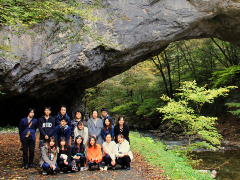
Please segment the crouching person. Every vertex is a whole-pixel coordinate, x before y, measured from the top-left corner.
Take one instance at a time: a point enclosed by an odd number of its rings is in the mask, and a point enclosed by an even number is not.
[[[91,136],[89,139],[89,146],[87,148],[87,153],[89,169],[91,169],[93,165],[97,165],[100,170],[102,170],[101,165],[100,167],[100,163],[102,160],[102,154],[101,147],[100,145],[96,143],[96,139],[95,136]]]
[[[102,145],[104,153],[103,156],[103,161],[105,162],[105,166],[103,170],[106,171],[107,171],[108,167],[108,165],[111,165],[113,170],[114,169],[115,169],[116,162],[115,159],[116,159],[115,154],[115,149],[116,145],[115,141],[112,141],[112,134],[108,133],[107,135],[106,133],[105,139],[106,137],[106,141],[102,144],[104,145]]]
[[[73,160],[72,163],[72,170],[79,171],[77,170],[84,171],[84,163],[86,162],[85,151],[86,153],[84,142],[83,144],[84,140],[83,137],[80,135],[78,135],[75,139],[74,145],[72,149],[72,154],[71,152]],[[80,163],[80,167],[78,170],[78,166]]]
[[[126,170],[130,170],[130,162],[132,161],[133,157],[133,155],[130,149],[130,147],[129,143],[124,137],[122,134],[117,135],[118,143],[115,148],[115,154],[117,158],[116,163],[122,166],[123,169],[126,165]]]
[[[65,137],[61,137],[59,141],[59,151],[57,159],[57,165],[58,165],[60,169],[59,173],[63,173],[62,169],[66,167],[69,173],[70,171],[71,173],[71,147],[67,144],[66,139]]]
[[[47,170],[50,169],[53,173],[57,173],[56,172],[58,168],[56,164],[57,160],[58,151],[58,147],[57,146],[55,137],[50,137],[46,142],[42,148],[41,149],[41,154],[40,167],[44,168],[43,169],[42,175],[46,175],[47,174]]]

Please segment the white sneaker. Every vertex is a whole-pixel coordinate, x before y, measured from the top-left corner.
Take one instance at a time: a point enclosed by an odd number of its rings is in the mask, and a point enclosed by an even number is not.
[[[43,170],[42,173],[42,175],[46,175],[47,173],[48,172]]]
[[[108,170],[108,166],[105,166],[103,170],[106,171]]]
[[[84,167],[82,167],[81,166],[80,171],[84,171]]]

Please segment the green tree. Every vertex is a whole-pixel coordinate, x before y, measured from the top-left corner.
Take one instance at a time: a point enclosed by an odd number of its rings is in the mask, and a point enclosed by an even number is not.
[[[220,143],[219,139],[221,139],[221,135],[219,134],[214,126],[217,119],[216,117],[206,117],[201,115],[201,109],[205,103],[213,103],[215,98],[221,96],[227,96],[230,89],[237,88],[233,86],[230,86],[225,88],[213,89],[208,89],[205,87],[198,87],[195,81],[191,82],[186,80],[178,90],[181,91],[177,95],[180,99],[177,101],[166,96],[161,97],[164,101],[168,101],[167,105],[161,108],[158,108],[159,112],[164,113],[163,121],[169,119],[172,123],[176,123],[181,125],[184,129],[189,139],[189,143],[186,149],[190,150],[194,146],[204,146],[208,148],[216,149],[211,145],[219,145]],[[199,143],[192,143],[193,138],[197,136],[204,140]],[[196,110],[192,109],[194,108],[190,106],[190,102],[196,105]]]

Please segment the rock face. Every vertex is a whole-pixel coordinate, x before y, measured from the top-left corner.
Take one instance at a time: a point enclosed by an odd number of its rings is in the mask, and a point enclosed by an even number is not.
[[[81,104],[81,100],[84,90],[97,84],[111,77],[127,70],[132,66],[156,55],[163,51],[170,43],[178,40],[209,37],[214,37],[240,45],[240,0],[131,0],[103,0],[109,8],[100,10],[94,13],[105,17],[103,19],[90,25],[98,30],[97,33],[108,39],[112,43],[106,43],[104,48],[85,36],[85,42],[64,45],[63,49],[59,48],[57,44],[53,44],[49,45],[49,36],[52,32],[50,27],[46,27],[44,32],[39,31],[38,28],[31,29],[37,34],[33,35],[23,35],[19,37],[15,35],[9,34],[2,30],[0,34],[9,37],[4,42],[13,46],[14,52],[20,59],[11,60],[6,58],[1,59],[0,68],[0,77],[1,91],[6,93],[6,95],[0,95],[2,124],[11,121],[19,122],[19,119],[26,115],[23,110],[31,106],[35,106],[40,112],[36,115],[39,117],[42,113],[44,105],[48,104],[54,106],[54,113],[57,113],[58,109],[61,104],[65,104],[69,107],[68,111],[73,111],[79,108]],[[114,13],[115,18],[107,14],[109,11]]]

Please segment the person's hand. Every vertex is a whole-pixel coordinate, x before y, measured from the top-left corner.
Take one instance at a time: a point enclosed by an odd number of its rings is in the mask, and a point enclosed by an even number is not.
[[[128,156],[128,153],[125,153],[124,156]]]
[[[97,135],[93,135],[93,138],[94,136],[96,140],[97,139],[96,136]]]
[[[54,171],[56,168],[56,166],[51,166],[50,168]]]
[[[116,164],[115,160],[112,160],[111,164],[114,166]]]
[[[65,159],[64,161],[64,164],[67,165],[68,165],[68,163]]]
[[[45,137],[45,139],[48,139],[49,138],[46,134]]]
[[[77,159],[79,158],[75,155],[74,154],[73,159]]]

